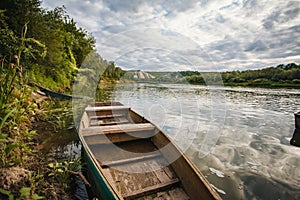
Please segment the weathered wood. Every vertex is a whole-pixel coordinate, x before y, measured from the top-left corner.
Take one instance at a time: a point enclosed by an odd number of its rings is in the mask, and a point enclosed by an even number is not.
[[[117,190],[116,187],[115,182],[111,174],[109,169],[102,169],[102,173],[103,173],[106,179],[111,185],[115,190]]]
[[[124,118],[113,118],[110,120],[103,120],[95,121],[91,121],[90,126],[100,126],[115,125],[120,124],[129,123],[129,120]]]
[[[168,192],[171,198],[171,199],[178,200],[188,200],[190,199],[187,195],[183,190],[182,188],[177,188],[173,189],[169,191]]]
[[[112,114],[102,115],[96,116],[98,115],[90,116],[90,117],[91,122],[93,120],[99,120],[109,118],[114,118],[125,117],[124,113],[118,113],[120,114],[114,113]]]
[[[89,104],[90,107],[94,107],[107,106],[123,106],[123,104],[119,102],[97,102]]]
[[[109,167],[117,165],[125,164],[139,161],[144,160],[151,159],[162,155],[159,153],[153,153],[153,154],[142,156],[125,159],[122,159],[114,161],[112,161],[101,163],[101,166],[104,167]]]
[[[155,171],[154,172],[159,180],[161,181],[159,182],[163,182],[161,183],[166,182],[172,180],[173,178],[171,179],[165,171],[164,168],[168,168],[170,167],[159,168],[159,166],[154,166],[158,169]],[[157,164],[155,163],[156,164],[151,164],[153,165]]]
[[[104,111],[114,111],[129,110],[130,108],[131,107],[123,106],[100,106],[98,107],[88,107],[84,110],[87,112],[91,112]]]
[[[170,162],[172,167],[179,178],[185,190],[191,199],[221,199],[217,193],[211,188],[209,183],[204,177],[189,160],[174,144],[170,142],[166,135],[159,133],[154,136],[153,139],[154,144],[158,147],[166,159]]]
[[[83,136],[91,136],[101,134],[106,134],[125,133],[129,132],[146,131],[153,131],[155,128],[156,127],[152,125],[154,124],[148,123],[142,123],[140,124],[124,124],[107,126],[103,126],[89,127],[82,130]]]
[[[111,194],[115,197],[109,199],[151,199],[155,198],[160,199],[169,199],[173,200],[178,199],[221,199],[219,195],[215,192],[205,178],[171,140],[170,138],[146,119],[131,109],[116,102],[112,104],[106,103],[96,103],[91,107],[87,108],[82,121],[79,136],[86,151],[90,152],[94,165],[99,173],[95,173],[95,177],[104,187],[104,189],[98,189],[107,196]],[[130,122],[125,123],[124,118]],[[110,125],[110,123],[115,123],[118,125]],[[137,156],[137,153],[143,156]]]
[[[106,126],[111,125],[124,124],[129,123],[129,120],[125,118],[113,118],[109,119],[95,120],[91,121],[90,126]]]
[[[141,116],[135,112],[131,111],[133,112],[129,112],[129,116],[132,121],[136,123],[150,123],[147,119]]]
[[[123,195],[123,198],[126,199],[132,199],[141,197],[145,195],[150,195],[148,194],[154,193],[158,191],[164,190],[173,186],[179,183],[180,182],[178,178],[174,179],[169,181],[170,182],[161,183],[138,190],[128,194]]]
[[[135,191],[136,191],[155,185],[159,184],[160,182],[156,175],[151,171],[149,171],[149,168],[153,162],[152,160],[147,160],[147,162],[141,162],[130,164],[109,168],[105,168],[105,169],[109,169],[113,178],[118,189],[122,195],[129,194]],[[136,172],[143,172],[141,173],[134,173]]]
[[[101,130],[105,133],[114,133],[127,132],[144,131],[154,130],[155,128],[155,126],[153,124],[149,123],[142,123],[138,124],[126,124],[116,125],[101,127]]]
[[[89,125],[89,119],[87,114],[85,113],[84,113],[81,120],[81,128],[87,128]]]
[[[135,131],[137,132],[132,132],[129,134],[123,133],[105,134],[93,134],[83,135],[87,143],[91,145],[98,144],[105,144],[116,143],[132,141],[146,139],[150,138],[154,135],[153,131]]]
[[[190,199],[181,187],[178,187],[174,188],[174,187],[163,191],[159,191],[155,193],[147,195],[148,196],[143,196],[139,198],[136,198],[136,200],[154,200],[152,199],[161,200],[188,200]]]

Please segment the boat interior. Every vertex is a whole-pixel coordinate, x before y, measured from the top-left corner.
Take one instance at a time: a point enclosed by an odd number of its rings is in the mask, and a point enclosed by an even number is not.
[[[81,134],[89,149],[89,153],[93,155],[99,169],[111,187],[120,199],[179,199],[183,200],[188,199],[218,199],[218,195],[210,188],[209,184],[190,162],[186,157],[170,140],[160,129],[146,119],[135,112],[131,109],[117,102],[111,102],[109,103],[96,103],[86,108],[85,113],[81,122]]]

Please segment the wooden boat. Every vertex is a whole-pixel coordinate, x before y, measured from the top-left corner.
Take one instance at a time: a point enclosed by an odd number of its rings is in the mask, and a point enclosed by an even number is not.
[[[29,84],[38,88],[43,94],[45,96],[60,100],[64,100],[81,99],[93,99],[89,97],[74,96],[62,93],[56,92],[47,88],[44,87],[39,84],[38,84],[34,82],[30,81]]]
[[[49,89],[44,87],[41,85],[31,81],[30,80],[29,84],[38,88],[41,92],[45,94],[45,96],[62,100],[72,100],[72,96],[70,95],[65,94],[61,93],[55,92]]]
[[[217,192],[213,189],[205,178],[179,148],[173,143],[169,137],[153,124],[130,108],[116,102],[108,103],[96,103],[87,107],[81,119],[79,131],[79,136],[83,146],[83,150],[87,165],[88,171],[88,179],[91,181],[98,198],[103,199],[152,199],[156,198],[163,199],[221,199]]]

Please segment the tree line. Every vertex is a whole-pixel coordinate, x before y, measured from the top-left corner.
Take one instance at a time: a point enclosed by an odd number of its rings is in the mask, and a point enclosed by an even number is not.
[[[275,67],[269,67],[261,69],[240,71],[231,71],[218,73],[214,72],[202,72],[202,73],[195,71],[182,71],[178,73],[187,81],[192,84],[220,84],[221,82],[225,85],[239,86],[248,86],[271,87],[300,87],[300,65],[293,63],[287,64],[281,64]]]
[[[41,7],[41,1],[37,0],[1,0],[0,9],[0,57],[3,63],[8,63],[12,61],[15,54],[19,57],[19,62],[22,64],[24,71],[32,81],[40,82],[45,86],[55,89],[59,88],[63,90],[70,87],[82,65],[87,55],[91,53],[96,53],[95,46],[96,40],[92,35],[82,28],[78,27],[76,23],[67,13],[64,7],[58,7],[52,10],[46,10]],[[115,68],[113,63],[105,60],[99,56],[101,63],[101,68],[109,68],[108,72],[104,75],[107,77],[118,78],[122,70]]]

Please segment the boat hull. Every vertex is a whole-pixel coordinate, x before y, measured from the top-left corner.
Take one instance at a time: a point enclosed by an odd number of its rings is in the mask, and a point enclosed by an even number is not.
[[[91,182],[92,188],[96,192],[95,196],[101,199],[161,199],[180,199],[185,200],[192,199],[221,199],[220,197],[201,173],[171,139],[157,127],[149,121],[130,108],[118,103],[111,105],[107,105],[107,103],[98,103],[86,108],[80,124],[79,137],[82,143],[84,156],[87,164],[88,178]]]
[[[87,178],[91,185],[90,192],[92,196],[92,197],[96,197],[103,200],[114,200],[116,199],[111,191],[109,187],[105,181],[103,177],[99,172],[95,164],[90,157],[85,149],[83,147],[82,152],[83,150],[83,155],[86,166],[86,172]]]

